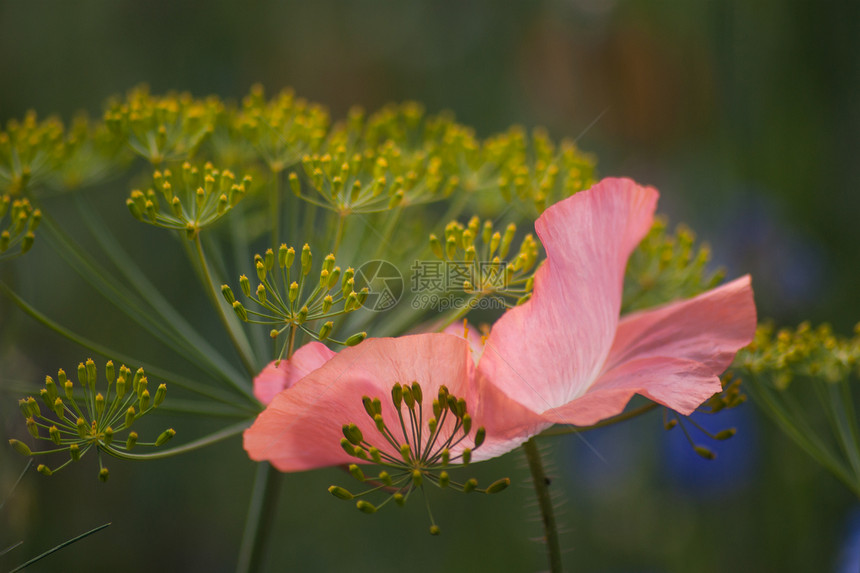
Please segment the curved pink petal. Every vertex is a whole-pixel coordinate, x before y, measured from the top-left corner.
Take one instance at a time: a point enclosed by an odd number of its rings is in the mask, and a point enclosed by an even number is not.
[[[751,342],[756,328],[756,313],[749,275],[693,298],[626,316],[620,324],[602,374],[581,398],[545,413],[546,419],[557,423],[588,425],[621,412],[633,394],[637,393],[687,415],[721,388],[719,376],[730,364],[738,350]]]
[[[276,397],[244,435],[244,446],[250,457],[257,461],[268,460],[281,471],[298,471],[339,464],[354,463],[356,459],[346,454],[340,446],[343,424],[354,423],[361,429],[366,440],[384,451],[397,454],[382,438],[362,405],[362,397],[380,398],[383,406],[383,417],[391,429],[399,429],[398,419],[390,398],[392,385],[419,381],[424,394],[423,411],[424,424],[432,415],[432,401],[441,385],[446,385],[451,394],[465,398],[470,406],[476,398],[472,381],[474,367],[469,354],[469,345],[463,338],[438,333],[407,336],[398,338],[368,339],[358,346],[341,351],[325,364]],[[451,426],[450,416],[445,425]],[[400,431],[394,433],[402,440]]]
[[[657,402],[665,404],[684,413],[690,413],[705,400],[721,389],[720,381],[710,368],[699,362],[668,358],[645,358],[624,363],[600,378],[592,389],[581,397],[542,413],[547,422],[586,426],[621,413],[632,396],[637,393]]]
[[[267,365],[254,379],[253,388],[254,395],[262,404],[269,404],[276,395],[285,389],[289,388],[299,380],[331,359],[336,353],[320,342],[313,341],[300,347],[289,360],[281,360],[279,364],[274,361]]]
[[[534,291],[530,301],[505,313],[491,330],[479,368],[482,377],[496,385],[510,398],[539,413],[564,404],[584,394],[601,370],[609,352],[619,319],[623,278],[629,255],[651,226],[658,194],[654,189],[640,186],[627,179],[606,179],[591,188],[548,208],[536,223],[536,229],[547,252],[547,261],[536,273]]]

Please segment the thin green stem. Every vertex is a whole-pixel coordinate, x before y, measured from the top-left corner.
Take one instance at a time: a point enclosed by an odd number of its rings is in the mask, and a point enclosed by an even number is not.
[[[237,333],[226,313],[223,302],[219,296],[213,281],[203,249],[199,234],[194,239],[195,249],[207,292],[213,305],[216,309],[223,325],[231,340],[244,366],[249,374],[253,377],[257,372],[252,351],[248,341],[241,330]],[[249,386],[236,387],[247,396],[252,396]]]
[[[224,373],[223,377],[235,380],[241,378],[241,374],[212,347],[159,292],[146,275],[134,262],[134,257],[129,256],[121,247],[117,239],[95,213],[95,209],[83,198],[77,197],[77,204],[83,220],[87,222],[87,227],[116,268],[125,276],[127,284],[132,286],[138,294],[179,336],[181,340],[188,343],[186,349],[197,351],[203,358],[212,362],[217,369]]]
[[[554,515],[554,510],[549,489],[550,480],[545,473],[540,453],[534,437],[526,442],[523,446],[531,474],[538,503],[541,513],[549,565],[551,573],[562,573],[561,555],[557,528]]]
[[[246,420],[239,423],[235,424],[204,437],[172,449],[146,454],[132,454],[112,448],[107,448],[105,451],[112,456],[123,459],[134,460],[146,460],[163,459],[190,452],[219,442],[241,433],[250,426],[251,421]]]
[[[136,294],[131,292],[106,269],[99,264],[51,219],[46,216],[46,238],[75,271],[115,306],[157,338],[167,341],[182,356],[216,378],[235,385],[238,373],[224,361],[217,363],[205,354],[206,347],[202,348],[194,344],[194,339],[187,338],[184,333],[176,331],[174,323],[169,320],[159,319],[151,308],[147,308]]]
[[[257,411],[237,403],[236,395],[231,393],[186,379],[156,366],[113,350],[77,334],[53,321],[38,311],[21,298],[7,285],[0,280],[0,292],[7,296],[24,312],[39,323],[68,340],[103,356],[108,357],[123,363],[143,367],[148,374],[155,376],[169,383],[223,403],[246,409],[250,414]],[[256,398],[253,403],[257,403]]]
[[[587,431],[604,427],[635,418],[660,407],[660,404],[651,402],[642,406],[603,420],[593,425],[581,427],[573,427],[569,426],[561,427],[553,427],[541,433],[540,436],[556,436]]]
[[[267,462],[263,462],[258,465],[242,538],[238,560],[236,569],[237,573],[253,573],[260,570],[265,552],[266,545],[271,531],[271,525],[277,504],[277,499],[283,480],[283,475],[275,469]],[[290,359],[294,351],[295,335],[296,327],[291,327],[288,347],[286,353],[286,360]]]
[[[277,170],[272,170],[272,179],[270,187],[270,201],[269,210],[271,217],[271,247],[277,252],[280,241],[280,219],[281,215],[280,202],[280,187],[281,171]],[[290,231],[293,232],[292,228]]]
[[[111,523],[109,522],[94,528],[86,532],[60,544],[16,567],[8,573],[15,573],[24,569],[46,557],[70,545],[111,525]]]
[[[258,463],[252,495],[242,539],[238,561],[236,569],[237,573],[252,573],[261,570],[262,561],[266,544],[270,533],[270,526],[277,505],[276,501],[284,476],[267,462]]]
[[[346,223],[346,214],[342,212],[338,214],[336,226],[336,230],[335,234],[334,245],[332,251],[333,254],[337,255],[343,236]]]
[[[766,387],[766,383],[750,372],[747,377],[750,382],[746,389],[753,397],[768,413],[781,429],[815,460],[830,471],[848,486],[856,495],[860,495],[857,484],[850,478],[850,472],[800,416],[788,412],[772,394],[771,390]]]

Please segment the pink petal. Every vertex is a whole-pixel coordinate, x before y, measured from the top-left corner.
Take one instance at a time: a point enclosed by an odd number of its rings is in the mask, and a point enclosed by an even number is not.
[[[461,322],[456,322],[446,327],[442,332],[453,335],[462,337],[469,342],[472,357],[476,365],[483,354],[484,346],[484,341],[480,332],[472,325],[467,322],[465,324]]]
[[[602,374],[581,398],[546,413],[546,419],[558,423],[588,425],[622,412],[631,396],[636,392],[686,415],[722,388],[718,376],[729,366],[737,351],[751,342],[756,328],[756,314],[749,275],[693,298],[626,316],[621,322]]]
[[[331,359],[336,353],[321,343],[315,341],[306,344],[297,350],[289,360],[281,360],[278,366],[275,362],[268,364],[254,379],[254,395],[262,404],[268,404],[279,393],[285,389],[289,388],[299,380]]]
[[[438,333],[407,336],[398,338],[370,339],[355,347],[345,349],[286,391],[280,393],[244,434],[244,446],[250,457],[257,461],[268,460],[281,471],[298,471],[346,463],[355,463],[356,459],[346,454],[340,446],[343,424],[354,423],[362,430],[365,439],[383,451],[395,453],[382,438],[362,405],[362,397],[380,398],[383,406],[383,417],[393,431],[400,426],[390,398],[391,389],[395,382],[408,383],[418,380],[424,393],[423,412],[426,432],[426,422],[432,415],[432,401],[441,385],[446,385],[451,393],[463,397],[470,403],[475,399],[472,378],[474,368],[465,339]]]
[[[601,370],[612,343],[618,321],[624,272],[629,255],[651,226],[658,195],[655,189],[639,186],[627,179],[606,179],[589,190],[581,192],[547,209],[536,223],[536,229],[547,252],[547,262],[536,272],[534,292],[530,301],[505,313],[491,331],[479,368],[481,375],[497,386],[512,399],[539,413],[564,404],[584,394]]]
[[[621,413],[632,396],[637,393],[684,413],[688,414],[705,400],[721,389],[719,378],[706,365],[694,361],[668,358],[645,358],[624,363],[600,378],[592,390],[582,396],[563,405],[544,412],[543,417],[550,422],[586,426]]]

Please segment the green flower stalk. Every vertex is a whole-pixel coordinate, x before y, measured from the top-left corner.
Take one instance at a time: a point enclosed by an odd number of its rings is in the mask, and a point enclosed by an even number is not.
[[[140,442],[137,432],[130,430],[134,422],[149,413],[164,401],[166,394],[166,384],[160,384],[151,395],[143,368],[133,372],[123,364],[117,372],[112,361],[108,361],[105,368],[106,387],[103,394],[97,390],[97,370],[92,358],[77,367],[78,389],[63,370],[59,370],[56,381],[50,376],[46,377],[45,386],[39,393],[43,408],[33,396],[19,400],[19,407],[25,418],[28,431],[34,439],[51,442],[55,446],[48,450],[34,451],[24,442],[12,438],[9,443],[19,453],[26,456],[37,456],[67,452],[69,459],[57,467],[39,464],[36,469],[45,475],[50,475],[79,460],[92,449],[96,450],[99,458],[99,478],[106,482],[110,473],[103,463],[101,452],[120,458],[137,446],[159,447],[168,442],[176,434],[173,429],[164,430],[154,442]]]

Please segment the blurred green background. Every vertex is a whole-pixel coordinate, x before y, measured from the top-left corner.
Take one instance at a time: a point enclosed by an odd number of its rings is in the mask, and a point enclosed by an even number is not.
[[[695,229],[733,276],[752,272],[760,314],[782,323],[827,320],[845,334],[860,317],[858,296],[860,184],[860,3],[767,0],[684,2],[565,0],[525,2],[383,1],[251,2],[28,2],[0,0],[0,124],[31,109],[68,118],[79,108],[99,116],[104,99],[146,81],[156,94],[172,89],[238,100],[258,81],[272,94],[286,85],[340,117],[355,103],[371,111],[390,101],[419,100],[432,112],[449,109],[484,137],[513,125],[545,125],[555,137],[570,136],[598,156],[600,175],[627,175],[661,190],[660,212]],[[671,434],[663,434],[658,415],[608,431],[547,441],[563,506],[565,561],[570,571],[840,571],[860,548],[860,516],[856,500],[785,438],[750,404],[716,425],[739,425],[739,436],[720,446],[716,462],[702,462]],[[37,571],[231,571],[237,550],[254,468],[237,441],[172,460],[141,465],[112,463],[110,483],[99,484],[91,467],[73,467],[50,479],[29,474],[0,512],[0,549],[22,539],[25,544],[0,560],[4,570],[76,534],[110,520],[113,526],[33,568]],[[519,453],[475,468],[487,480],[508,474],[519,486],[491,499],[435,494],[433,508],[444,534],[430,539],[422,504],[368,517],[326,494],[326,486],[347,481],[337,470],[287,476],[268,560],[269,570],[320,571],[533,571],[545,568],[536,513]],[[84,356],[0,301],[0,384],[38,384],[46,373],[75,366]],[[52,281],[69,281],[68,296],[49,304],[64,321],[100,321],[73,273],[58,263]],[[25,433],[13,395],[2,392],[0,442]],[[23,467],[23,459],[0,447],[0,500]],[[164,285],[188,271],[161,271]],[[115,325],[135,345],[152,344]]]

